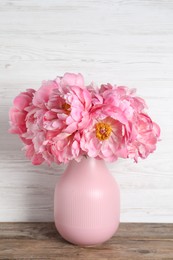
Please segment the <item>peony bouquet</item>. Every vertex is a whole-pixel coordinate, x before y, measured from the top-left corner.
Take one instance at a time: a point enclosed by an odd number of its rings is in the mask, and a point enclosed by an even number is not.
[[[102,84],[99,88],[91,84],[85,87],[83,76],[79,74],[65,73],[64,77],[58,77],[54,80],[47,81],[43,81],[42,85],[37,91],[33,89],[28,89],[24,92],[20,93],[14,100],[14,104],[9,113],[11,127],[9,132],[19,135],[24,144],[24,149],[28,158],[36,165],[46,162],[49,164],[53,162],[58,163],[66,163],[74,159],[78,161],[84,156],[93,157],[107,161],[112,162],[120,158],[132,158],[137,163],[138,157],[145,158],[156,149],[156,144],[159,139],[160,133],[160,128],[146,113],[146,105],[144,100],[135,94],[135,90],[122,86],[116,86],[109,84]]]

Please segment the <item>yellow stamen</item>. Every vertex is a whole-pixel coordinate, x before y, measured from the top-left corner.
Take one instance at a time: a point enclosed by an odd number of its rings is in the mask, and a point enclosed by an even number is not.
[[[67,103],[65,103],[62,105],[62,109],[65,110],[66,114],[70,114],[70,110],[71,106]]]
[[[96,133],[96,137],[100,140],[102,141],[108,139],[110,137],[112,130],[112,128],[110,124],[104,122],[100,122],[95,125]]]

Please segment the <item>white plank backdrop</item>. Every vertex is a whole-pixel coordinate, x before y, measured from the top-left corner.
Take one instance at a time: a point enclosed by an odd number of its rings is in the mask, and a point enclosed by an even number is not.
[[[50,167],[45,165],[39,166],[32,166],[30,162],[26,160],[21,150],[22,145],[16,135],[8,135],[8,111],[12,103],[13,98],[20,92],[28,88],[39,88],[42,79],[54,79],[57,75],[61,75],[65,72],[81,72],[85,77],[87,83],[93,80],[98,83],[108,82],[127,85],[138,89],[138,94],[144,97],[147,101],[152,118],[160,125],[162,130],[161,141],[158,145],[158,149],[146,160],[141,160],[136,164],[129,160],[120,160],[108,166],[119,183],[121,191],[121,222],[173,222],[173,1],[167,0],[112,0],[108,1],[102,0],[76,0],[72,1],[62,0],[0,0],[0,7],[0,221],[53,221],[53,196],[55,184],[63,168],[55,165]]]

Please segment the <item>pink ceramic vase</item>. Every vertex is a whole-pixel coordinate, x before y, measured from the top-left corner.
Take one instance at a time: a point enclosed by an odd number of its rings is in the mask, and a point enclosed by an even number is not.
[[[120,205],[119,188],[113,177],[108,170],[103,160],[99,160],[92,158],[86,158],[84,156],[81,162],[71,161],[55,187],[54,208],[54,216],[56,228],[63,238],[72,243],[77,245],[88,246],[102,243],[111,238],[117,229],[119,224],[120,210]]]

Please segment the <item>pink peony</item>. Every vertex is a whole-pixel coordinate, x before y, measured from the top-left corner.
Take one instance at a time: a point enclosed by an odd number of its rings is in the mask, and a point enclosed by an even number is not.
[[[85,151],[87,155],[91,157],[95,157],[101,159],[105,159],[105,160],[110,162],[114,161],[118,159],[118,157],[122,157],[126,158],[127,156],[126,145],[125,147],[126,141],[126,134],[124,125],[122,124],[118,121],[110,117],[106,117],[106,118],[102,120],[94,119],[92,124],[88,129],[84,129],[83,134],[81,140],[81,147],[83,151]]]
[[[14,100],[13,103],[13,107],[10,109],[9,114],[10,123],[11,127],[9,131],[11,133],[18,134],[20,135],[26,132],[27,131],[26,124],[26,119],[25,121],[27,114],[27,107],[29,107],[32,101],[35,90],[31,89],[29,89],[25,92],[23,92],[18,95]]]
[[[61,162],[67,163],[68,161],[73,159],[80,160],[80,159],[82,152],[80,148],[80,140],[81,138],[79,132],[74,133],[76,134],[68,135],[64,135],[64,134],[57,136],[53,139],[53,142],[51,147],[51,151],[54,156],[56,164],[57,163],[63,163]]]
[[[38,164],[44,161],[50,163],[53,161],[57,163],[63,162],[67,162],[68,160],[76,158],[81,152],[79,138],[80,134],[75,132],[87,126],[89,122],[89,110],[91,106],[91,99],[90,94],[86,88],[84,88],[84,82],[81,74],[76,75],[67,73],[62,77],[57,78],[56,81],[44,81],[43,84],[38,91],[36,91],[33,97],[32,104],[26,108],[23,120],[24,121],[25,131],[18,133],[23,141],[28,145],[25,148],[27,157],[32,160],[32,164]]]
[[[56,83],[61,87],[59,88],[66,89],[67,89],[68,92],[69,85],[70,87],[77,86],[81,88],[85,88],[84,83],[84,79],[82,75],[82,74],[78,73],[80,74],[69,73],[65,73],[63,77],[57,77],[55,81],[56,81]]]
[[[93,107],[91,110],[92,123],[89,128],[84,130],[81,141],[81,147],[89,156],[107,160],[108,161],[113,161],[119,158],[119,157],[124,158],[132,157],[137,162],[137,157],[146,158],[155,148],[156,143],[160,134],[159,131],[154,131],[154,127],[157,124],[152,123],[150,118],[144,112],[146,105],[143,99],[135,96],[135,89],[130,90],[126,87],[119,87],[108,84],[106,85],[102,85],[100,89],[92,89]],[[142,148],[142,141],[146,142]],[[148,120],[142,119],[142,117]]]
[[[160,134],[160,129],[158,125],[156,123],[152,122],[151,118],[147,115],[145,114],[138,114],[137,120],[136,121],[133,126],[135,128],[136,136],[134,140],[127,145],[128,155],[129,158],[133,158],[136,162],[138,161],[138,157],[140,157],[144,159],[151,153],[156,149],[156,144],[159,138]]]
[[[35,94],[33,100],[33,104],[35,107],[44,108],[42,109],[46,108],[47,104],[47,103],[49,100],[49,98],[54,89],[56,89],[58,87],[55,81],[43,81],[42,85]]]

